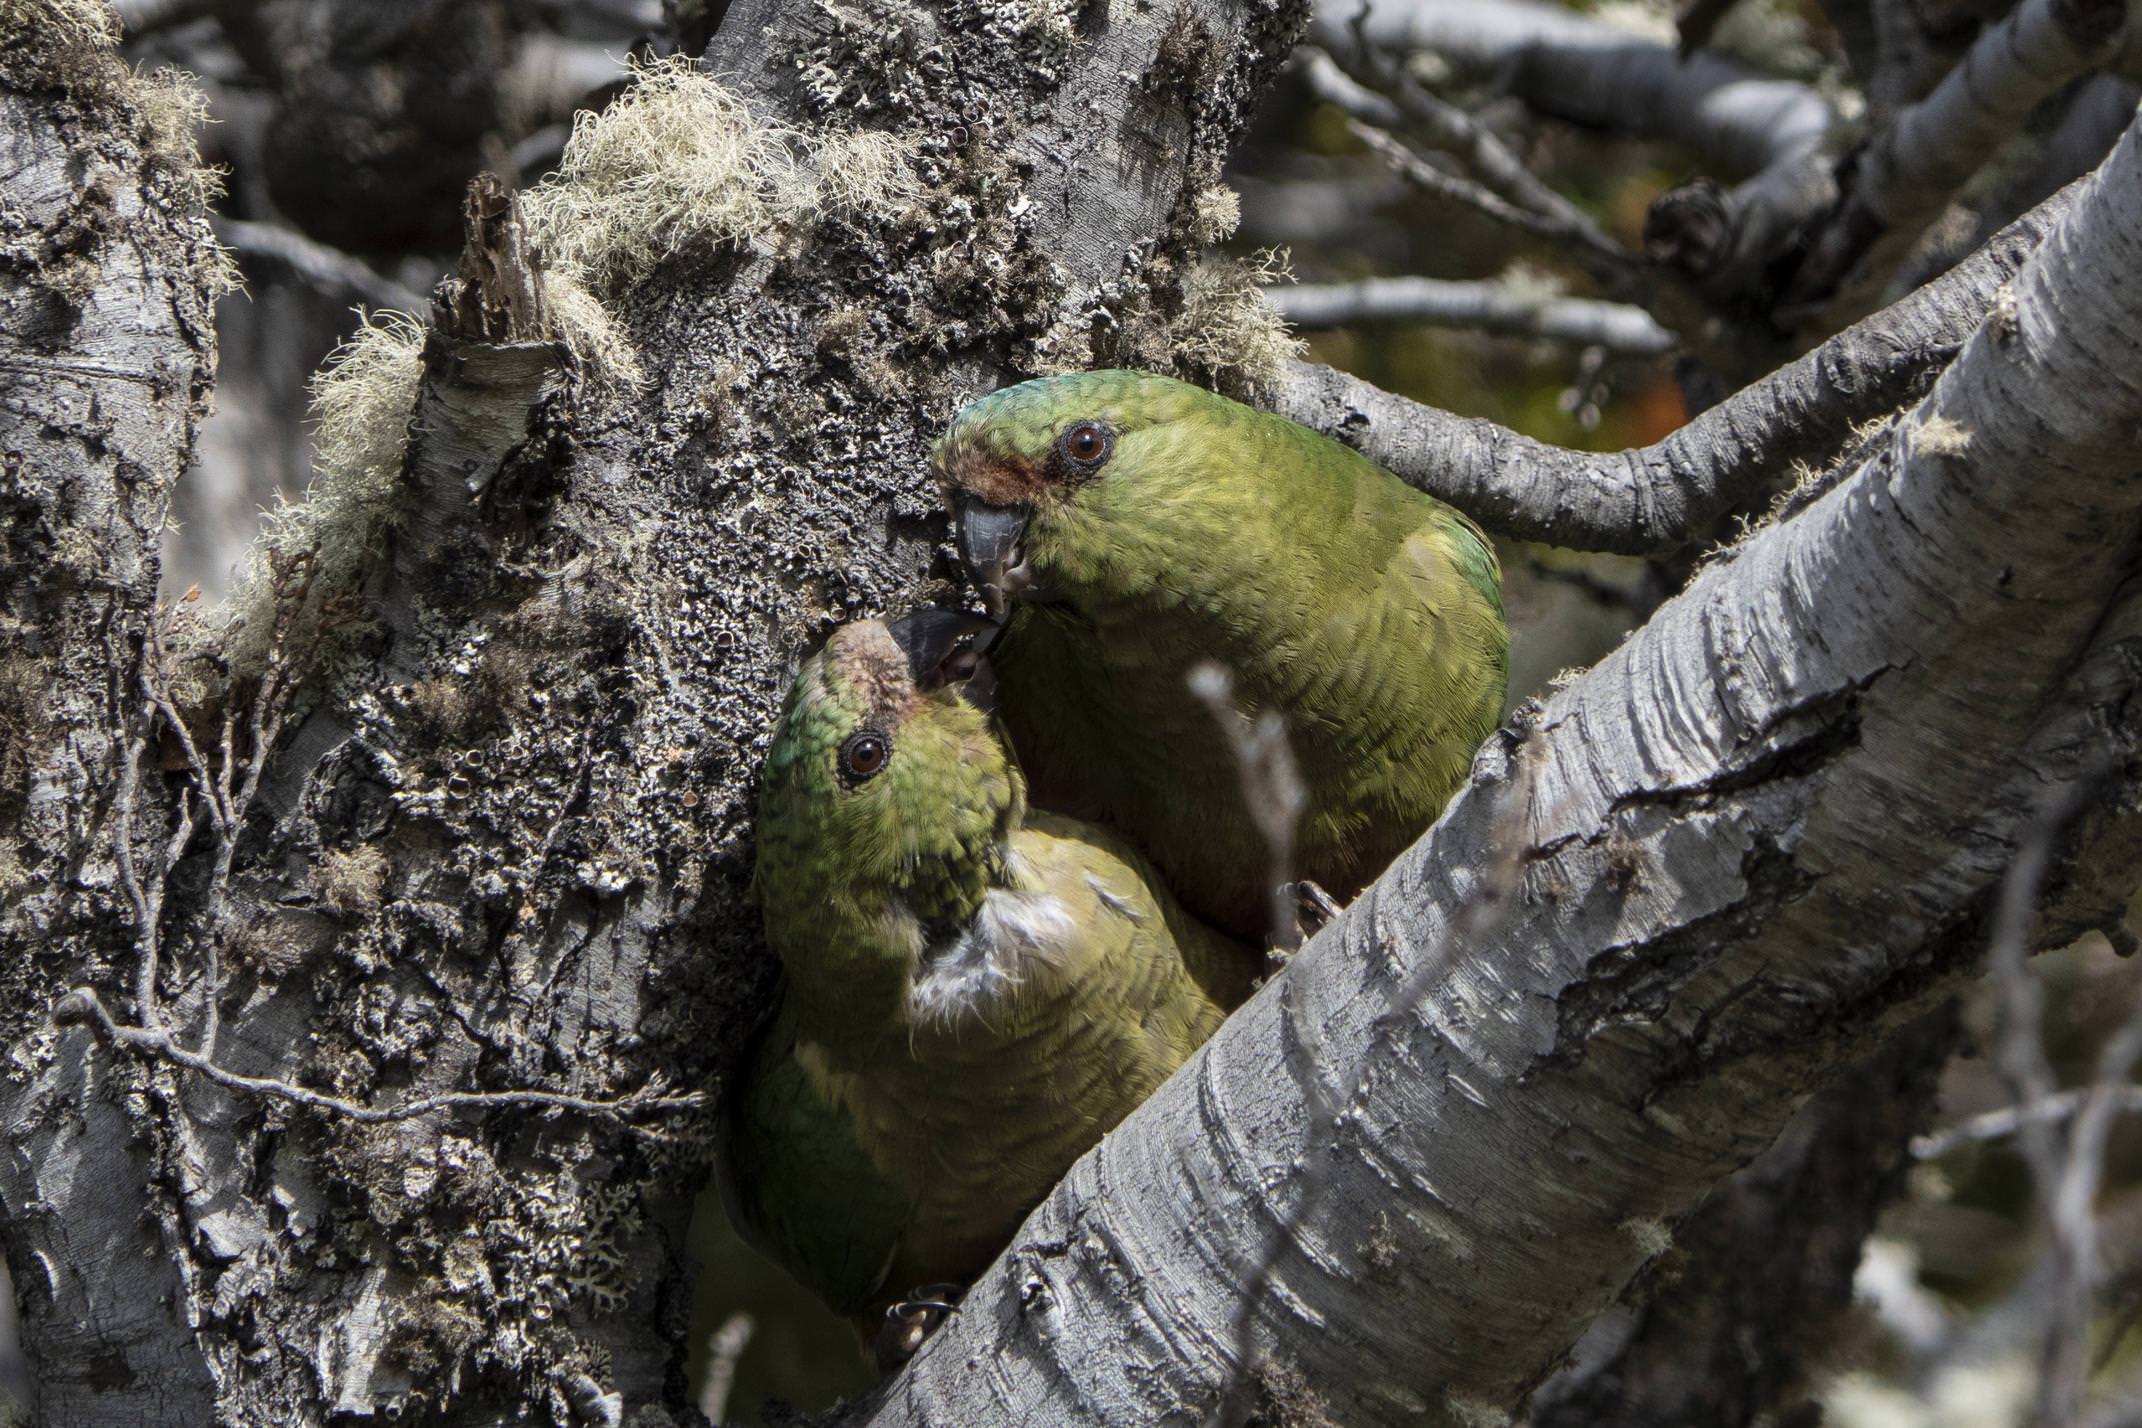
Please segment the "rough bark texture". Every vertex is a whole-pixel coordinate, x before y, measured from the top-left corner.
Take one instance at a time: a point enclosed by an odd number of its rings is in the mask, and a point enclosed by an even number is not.
[[[0,1181],[43,1422],[307,1423],[396,1412],[405,1421],[662,1423],[683,1406],[681,1219],[705,1171],[708,1116],[662,1100],[664,1082],[714,1092],[763,1005],[769,974],[745,891],[751,777],[789,662],[835,619],[903,606],[931,587],[943,533],[923,455],[953,409],[1006,374],[1113,355],[1166,362],[1195,201],[1305,15],[1291,4],[1195,3],[1127,14],[1013,3],[931,9],[739,4],[713,48],[755,126],[786,125],[788,155],[866,123],[898,137],[908,182],[842,205],[769,206],[761,225],[584,276],[658,375],[636,386],[531,262],[497,191],[478,192],[464,264],[430,331],[394,346],[369,432],[387,448],[384,507],[332,470],[226,629],[178,614],[151,624],[154,548],[211,360],[194,248],[207,230],[165,201],[137,138],[126,72],[93,33],[70,47],[7,51],[9,364],[40,379],[7,407],[8,614],[30,654],[7,664],[7,795],[23,812],[0,925],[14,1070],[0,1097],[15,1144]]]
[[[76,978],[117,975],[134,938],[117,880],[109,832],[124,736],[137,720],[127,672],[157,589],[156,551],[172,483],[187,462],[213,374],[212,254],[182,153],[163,148],[127,70],[93,29],[53,25],[0,35],[0,172],[8,176],[0,220],[0,655],[0,959],[7,985],[0,1002],[10,1054],[0,1113],[9,1145],[0,1169],[9,1262],[36,1349],[47,1421],[114,1424],[210,1417],[204,1354],[186,1331],[184,1302],[197,1290],[178,1207],[193,1151],[172,1077],[81,1055],[46,1020],[52,997]]]
[[[2142,414],[2142,135],[2132,132],[1955,364],[1848,480],[1715,562],[1611,657],[1505,730],[1443,819],[1147,1104],[1077,1167],[867,1419],[871,1422],[1194,1421],[1210,1412],[1239,1371],[1235,1311],[1265,1244],[1277,1245],[1251,1327],[1266,1390],[1297,1405],[1313,1393],[1334,1421],[1481,1422],[1513,1409],[1724,1175],[1768,1146],[1806,1097],[1973,968],[1991,895],[2052,789],[2131,764],[2136,752],[2138,472],[2131,437]],[[2133,862],[2137,804],[2126,786],[2067,837],[2043,932],[2053,939],[2121,913],[2098,879]],[[1318,1101],[1338,1107],[1321,1137]]]

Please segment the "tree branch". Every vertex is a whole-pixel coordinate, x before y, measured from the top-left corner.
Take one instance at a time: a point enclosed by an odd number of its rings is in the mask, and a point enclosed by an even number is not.
[[[416,1119],[439,1111],[520,1108],[569,1112],[604,1120],[630,1122],[640,1116],[703,1109],[707,1097],[697,1092],[669,1094],[652,1085],[617,1097],[594,1098],[549,1091],[446,1092],[410,1097],[380,1105],[360,1104],[275,1078],[244,1075],[217,1064],[208,1055],[182,1046],[167,1029],[128,1025],[118,1022],[91,988],[77,988],[63,997],[52,1013],[56,1026],[90,1024],[107,1042],[194,1072],[217,1084],[261,1099],[279,1101],[364,1124],[381,1125]],[[635,1127],[639,1133],[667,1140],[661,1132]]]
[[[1936,1160],[1966,1146],[2004,1140],[2017,1136],[2024,1127],[2035,1123],[2057,1124],[2073,1118],[2093,1092],[2092,1087],[2078,1087],[2041,1096],[2017,1104],[1980,1113],[1965,1120],[1915,1137],[1911,1147],[1915,1159]],[[2121,1115],[2142,1114],[2142,1085],[2119,1088],[2111,1102]]]
[[[1926,225],[2038,103],[2110,56],[2127,11],[2125,0],[2028,0],[2013,13],[1981,34],[1961,62],[1926,98],[1900,111],[1852,161],[1844,203],[1814,235],[1780,301],[1789,322],[1792,309],[1838,301],[1848,311],[1866,308]]]
[[[1701,534],[1719,515],[1760,503],[1794,461],[1819,460],[1842,445],[1855,426],[1893,411],[1976,330],[1994,300],[2071,200],[2070,189],[2025,216],[1948,274],[1709,410],[1653,446],[1604,456],[1548,446],[1483,420],[1460,418],[1392,395],[1332,369],[1297,363],[1269,396],[1272,409],[1353,445],[1421,489],[1453,503],[1499,533],[1581,549],[1636,554],[1668,550]]]
[[[231,609],[185,617],[144,729],[140,681],[166,490],[209,382],[206,313],[174,279],[198,255],[159,241],[180,205],[172,155],[95,148],[96,96],[72,110],[45,74],[8,90],[4,141],[31,158],[0,279],[11,322],[0,365],[33,376],[5,445],[6,528],[49,533],[28,562],[0,562],[10,622],[52,605],[34,647],[68,654],[61,720],[37,724],[34,849],[0,840],[13,1064],[0,1109],[22,1132],[0,1190],[43,1392],[39,1421],[321,1422],[386,1414],[470,1421],[634,1422],[689,1410],[678,1372],[683,1223],[706,1171],[703,1133],[658,1146],[619,1118],[663,1107],[689,1129],[743,1050],[771,989],[748,877],[753,777],[795,651],[836,619],[925,599],[943,535],[924,457],[952,409],[1004,375],[1111,352],[1158,363],[1200,333],[1177,301],[1229,145],[1307,17],[1300,8],[1207,0],[1088,23],[1059,7],[822,9],[739,0],[719,52],[727,83],[678,59],[652,64],[602,119],[584,118],[539,197],[479,185],[453,285],[415,321],[367,325],[317,384],[314,483],[304,503],[276,511]],[[440,228],[420,198],[468,151],[405,113],[488,114],[501,67],[447,63],[510,38],[508,8],[409,0],[357,10],[300,0],[251,11],[232,42],[257,63],[288,66],[278,191],[313,189],[364,243]],[[421,169],[298,167],[323,136],[364,142],[386,93],[402,124],[373,158],[420,150]],[[126,67],[69,60],[61,75],[95,75],[125,126]],[[0,657],[0,724],[13,733],[29,671]],[[424,94],[395,81],[445,68],[465,90]],[[0,67],[47,29],[0,33]],[[357,86],[363,112],[299,101]],[[131,806],[117,829],[110,808],[129,754]],[[56,1031],[54,1004],[106,1036]],[[357,57],[322,37],[365,31]],[[136,888],[113,866],[124,838]]]
[[[1738,175],[1753,174],[1805,153],[1825,140],[1837,122],[1829,106],[1811,87],[1762,77],[1713,53],[1699,53],[1685,60],[1673,49],[1568,10],[1527,0],[1389,0],[1371,7],[1358,28],[1363,38],[1381,48],[1431,51],[1465,75],[1490,80],[1541,114],[1633,137],[1665,139],[1694,148],[1715,168]],[[1343,54],[1352,44],[1347,6],[1322,9],[1312,31],[1316,44]]]
[[[1188,1417],[1208,1412],[1236,1368],[1227,1328],[1261,1237],[1287,1218],[1313,1162],[1330,1161],[1334,1214],[1294,1242],[1257,1311],[1259,1344],[1315,1389],[1339,1422],[1407,1415],[1451,1425],[1510,1410],[1720,1178],[1766,1146],[1802,1101],[1892,1027],[1927,1008],[1976,964],[1997,884],[2031,833],[2043,788],[2083,778],[2110,746],[2133,758],[2142,729],[2130,702],[2142,683],[2132,612],[2139,532],[2132,444],[2142,391],[2142,134],[2133,130],[2017,280],[2014,305],[1980,331],[1925,399],[1848,481],[1714,563],[1617,652],[1492,741],[1440,823],[1288,967],[1304,988],[1266,988],[1154,1098],[1077,1166],[868,1417],[873,1424]],[[1494,827],[1516,810],[1525,872],[1517,912],[1435,984],[1389,1045],[1376,1050],[1385,1001],[1484,886]],[[1332,1143],[1306,1141],[1300,1044],[1281,1011],[1297,996],[1326,1045],[1371,1049]],[[2076,696],[2115,671],[2110,701]]]
[[[1634,286],[1633,258],[1583,211],[1537,178],[1484,124],[1405,79],[1396,80],[1396,98],[1371,90],[1344,73],[1328,53],[1314,47],[1297,50],[1299,66],[1313,93],[1357,121],[1349,127],[1397,171],[1423,188],[1541,237],[1571,243],[1582,260],[1622,287]],[[1460,157],[1487,184],[1488,194],[1417,161],[1389,132],[1410,120]]]
[[[280,225],[232,218],[217,218],[216,235],[248,264],[265,262],[280,266],[331,300],[415,314],[423,311],[423,295],[376,271],[354,257]]]
[[[1339,284],[1279,286],[1266,290],[1266,299],[1290,324],[1311,329],[1369,322],[1417,322],[1522,338],[1541,338],[1603,348],[1622,355],[1657,356],[1675,349],[1678,339],[1633,305],[1525,292],[1501,282],[1457,282],[1415,277],[1393,277]]]
[[[5,172],[7,260],[0,262],[0,384],[0,504],[6,511],[0,547],[0,945],[7,984],[0,1015],[18,1072],[0,1092],[0,1112],[16,1130],[0,1169],[0,1215],[26,1349],[37,1369],[39,1422],[213,1420],[207,1353],[184,1315],[170,1309],[188,1294],[186,1263],[172,1251],[180,1213],[159,1166],[173,1145],[143,1132],[138,1115],[157,1089],[51,1050],[45,1012],[63,977],[127,967],[161,908],[129,900],[115,856],[161,863],[190,834],[195,804],[153,834],[135,835],[130,806],[162,798],[128,773],[152,748],[134,681],[132,653],[149,630],[170,489],[191,460],[215,370],[213,304],[227,277],[200,205],[200,175],[149,121],[137,79],[116,54],[97,6],[62,16],[28,6],[0,27],[0,172]],[[154,1000],[153,970],[133,988]]]

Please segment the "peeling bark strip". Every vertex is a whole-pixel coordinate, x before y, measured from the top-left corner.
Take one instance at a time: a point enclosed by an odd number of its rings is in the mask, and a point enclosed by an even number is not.
[[[201,223],[167,157],[146,153],[97,8],[58,0],[37,52],[0,35],[9,187],[0,274],[11,317],[0,361],[39,380],[3,412],[7,614],[32,656],[0,666],[5,765],[0,924],[14,1074],[0,1089],[15,1148],[0,1167],[0,1199],[46,1424],[426,1422],[689,1423],[681,1375],[683,1216],[705,1177],[705,1117],[674,1113],[716,1093],[767,993],[757,914],[745,899],[751,778],[792,659],[833,621],[929,595],[942,532],[925,453],[955,408],[1000,377],[1109,357],[1158,365],[1215,345],[1186,318],[1183,282],[1226,148],[1307,16],[1299,4],[1211,0],[1120,13],[1020,0],[928,7],[740,2],[717,43],[727,88],[680,60],[653,66],[600,124],[583,123],[556,178],[520,196],[474,187],[463,266],[431,323],[373,323],[319,385],[321,460],[308,501],[271,519],[253,584],[221,622],[183,608],[152,620],[153,546],[210,372]]]
[[[2142,132],[2132,131],[2016,280],[2014,296],[1851,479],[1716,561],[1613,656],[1504,731],[1442,821],[1290,966],[1242,1012],[1150,1102],[1078,1164],[941,1333],[863,1418],[872,1423],[1194,1422],[1230,1383],[1236,1292],[1274,1234],[1284,1246],[1256,1321],[1268,1385],[1309,1386],[1337,1422],[1483,1423],[1513,1409],[1719,1178],[1763,1149],[1808,1095],[1971,970],[1983,948],[1982,914],[2017,844],[2029,834],[2046,789],[2138,751],[2142,637],[2134,595],[2142,490],[2132,439],[2142,415]],[[1496,830],[1516,819],[1524,848],[1516,908],[1437,980],[1419,1006],[1390,1003],[1493,873]],[[2098,858],[2131,853],[2135,813],[2124,801],[2071,834],[2065,900],[2090,887]],[[1311,1090],[1344,1105],[1334,1143],[1304,1144]],[[1311,1159],[1324,1162],[1332,1189],[1307,1224],[1293,1210]],[[2058,917],[2110,921],[2121,903],[2101,897]],[[1314,1047],[1367,1048],[1341,1070]]]

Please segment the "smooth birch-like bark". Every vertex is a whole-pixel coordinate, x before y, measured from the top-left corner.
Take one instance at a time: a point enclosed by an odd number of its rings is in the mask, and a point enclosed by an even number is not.
[[[2040,103],[2111,57],[2129,10],[2124,0],[2029,0],[1986,31],[1928,96],[1894,114],[1855,156],[1843,201],[1813,235],[1780,301],[1787,307],[1835,301],[1847,310],[1864,310],[1924,228]]]
[[[1238,1295],[1277,1236],[1273,1275],[1253,1319],[1265,1390],[1299,1399],[1305,1385],[1333,1420],[1479,1423],[1511,1411],[1715,1182],[1764,1148],[1812,1090],[1976,969],[1990,900],[2018,846],[2033,837],[2048,787],[2105,777],[2105,758],[2137,751],[2142,612],[2133,596],[2142,495],[2134,443],[2142,394],[2142,135],[2132,131],[1955,364],[1848,481],[1715,561],[1615,654],[1504,730],[1444,818],[1141,1110],[1079,1163],[966,1303],[862,1422],[1201,1421],[1240,1371],[1233,1328]],[[2134,804],[2111,799],[2062,842],[2059,933],[2118,918],[2124,898],[2078,895],[2105,861],[2133,866]],[[1339,1107],[1329,1139],[1309,1140],[1319,1098]],[[1468,909],[1487,896],[1509,902],[1483,925]]]
[[[1270,292],[1269,301],[1290,323],[1307,328],[1383,322],[1414,322],[1473,330],[1503,336],[1546,339],[1601,348],[1623,355],[1658,356],[1672,349],[1676,340],[1641,309],[1627,304],[1523,292],[1505,283],[1448,281],[1415,277],[1394,277],[1346,283],[1279,287]]]
[[[1785,483],[1792,462],[1822,459],[1839,448],[1854,427],[1886,415],[1911,397],[1969,336],[2069,201],[2057,194],[1939,279],[1730,397],[1651,446],[1604,455],[1552,447],[1483,419],[1465,418],[1385,392],[1345,373],[1307,363],[1295,363],[1265,399],[1271,409],[1356,447],[1417,487],[1466,510],[1497,532],[1583,550],[1638,554],[1667,551],[1700,537],[1721,514],[1754,507]]]

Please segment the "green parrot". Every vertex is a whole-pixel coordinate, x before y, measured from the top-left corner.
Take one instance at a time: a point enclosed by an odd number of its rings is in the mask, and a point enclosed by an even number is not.
[[[722,1186],[738,1231],[870,1336],[911,1285],[971,1281],[1074,1160],[1163,1082],[1248,991],[1258,957],[1185,915],[1133,849],[1105,831],[1026,807],[1021,777],[986,709],[989,671],[966,639],[989,622],[952,611],[926,609],[890,625],[872,620],[842,626],[799,670],[771,744],[760,793],[755,884],[769,941],[787,974],[783,1004],[727,1106]]]
[[[1346,901],[1435,820],[1499,719],[1507,681],[1507,637],[1496,554],[1473,522],[1334,440],[1186,383],[1138,371],[1104,370],[1034,380],[992,393],[962,410],[933,453],[965,561],[1009,623],[991,650],[1001,714],[1037,803],[1114,825],[1145,851],[1189,910],[1239,937],[1273,936],[1270,844],[1251,814],[1235,752],[1185,677],[1204,660],[1229,669],[1238,705],[1283,716],[1306,799],[1295,834],[1294,873]]]

